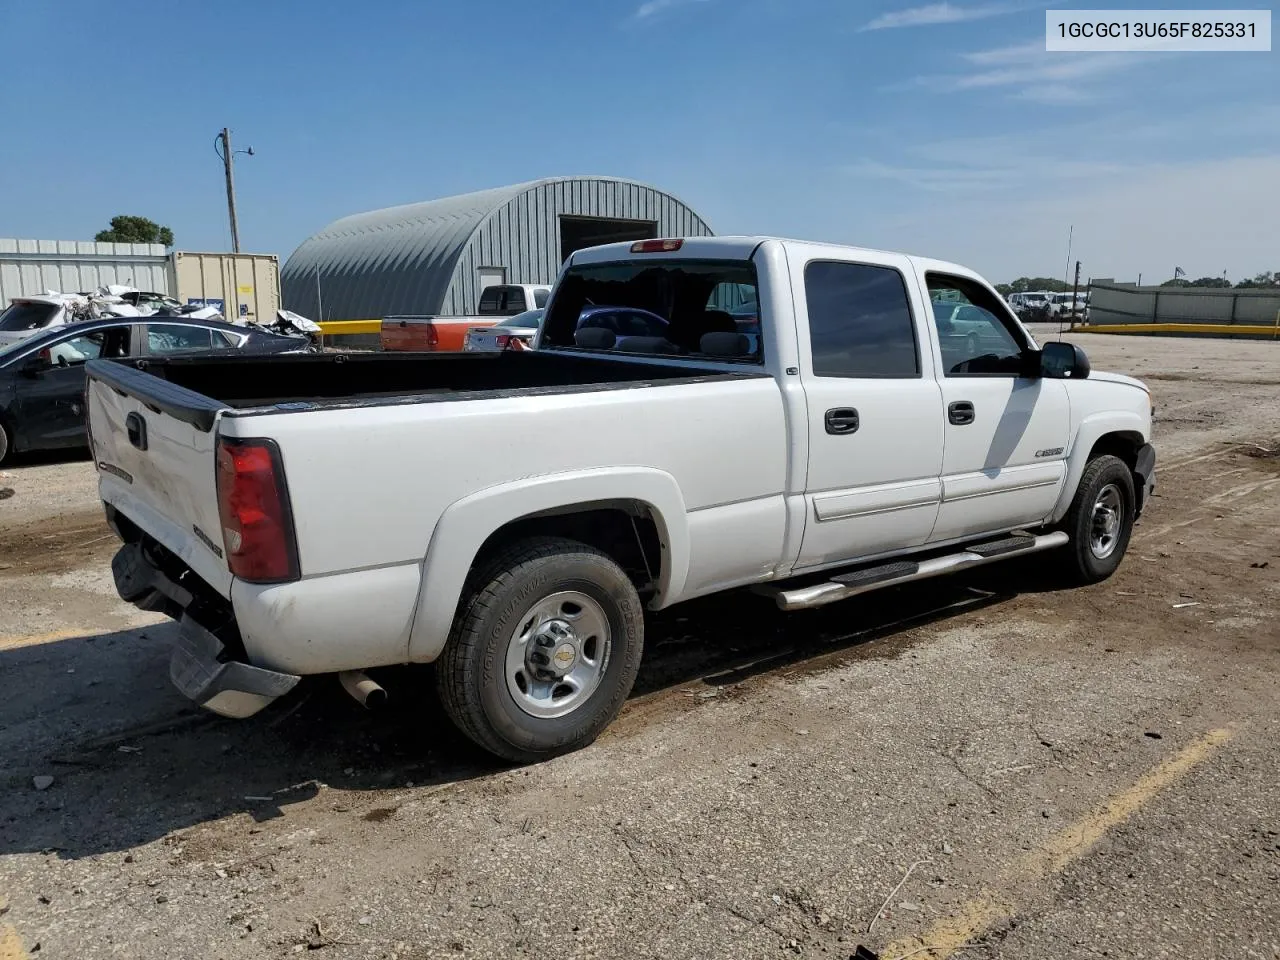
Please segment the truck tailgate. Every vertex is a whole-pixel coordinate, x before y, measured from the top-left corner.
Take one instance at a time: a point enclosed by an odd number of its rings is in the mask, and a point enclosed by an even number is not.
[[[101,498],[179,557],[220,594],[229,598],[232,578],[225,559],[216,487],[216,426],[221,404],[129,366],[111,361],[93,361],[88,365],[87,412]]]

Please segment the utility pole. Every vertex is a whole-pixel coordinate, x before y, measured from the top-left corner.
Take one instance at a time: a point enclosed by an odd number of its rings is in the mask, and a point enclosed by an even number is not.
[[[1077,259],[1075,267],[1075,271],[1072,303],[1071,328],[1073,331],[1076,324],[1079,286],[1081,267],[1081,262]]]
[[[234,153],[243,153],[251,157],[255,154],[252,147],[239,151],[232,151],[229,128],[224,128],[215,138],[215,152],[223,162],[233,251],[238,254],[240,250],[233,171]]]
[[[226,188],[233,252],[240,253],[233,173],[233,156],[231,145],[229,129],[224,127],[220,135],[222,146],[222,158],[224,163]]]

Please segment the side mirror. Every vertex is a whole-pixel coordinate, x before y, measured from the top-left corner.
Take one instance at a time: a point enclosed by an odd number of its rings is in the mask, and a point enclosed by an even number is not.
[[[1088,377],[1091,369],[1087,356],[1082,348],[1074,344],[1063,342],[1051,342],[1044,345],[1041,354],[1041,375],[1048,378],[1065,379],[1082,379]]]

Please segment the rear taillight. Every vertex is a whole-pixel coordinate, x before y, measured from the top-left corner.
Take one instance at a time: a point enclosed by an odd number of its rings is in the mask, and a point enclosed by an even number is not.
[[[654,239],[638,241],[630,247],[631,253],[650,253],[671,252],[679,250],[683,243],[683,239]]]
[[[436,348],[439,344],[439,337],[438,332],[433,323],[426,324],[427,336],[427,344],[429,348]]]
[[[220,516],[229,569],[237,578],[258,583],[269,583],[296,580],[300,576],[294,532],[281,459],[277,445],[269,439],[239,440],[221,439],[217,451],[217,487]]]
[[[498,349],[505,349],[508,345],[511,339],[509,335],[497,335],[495,338],[495,343]]]

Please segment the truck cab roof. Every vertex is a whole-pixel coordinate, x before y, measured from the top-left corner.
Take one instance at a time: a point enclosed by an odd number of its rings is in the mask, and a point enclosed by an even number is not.
[[[663,240],[613,243],[579,250],[569,260],[570,266],[641,258],[676,259],[749,260],[760,246],[767,243],[777,243],[784,247],[809,250],[829,248],[838,259],[848,259],[850,251],[862,251],[879,256],[890,254],[907,257],[918,270],[943,272],[982,280],[981,276],[969,268],[950,262],[893,251],[843,244],[800,240],[767,235],[675,238],[680,246],[670,250],[640,251],[636,249],[641,243],[659,243]]]

